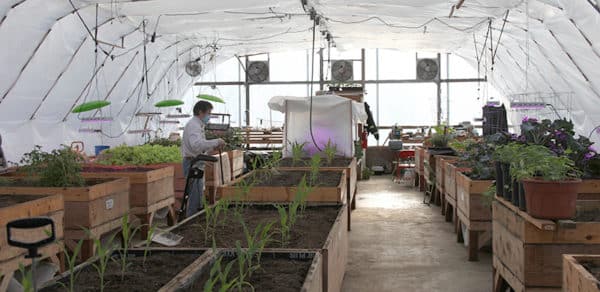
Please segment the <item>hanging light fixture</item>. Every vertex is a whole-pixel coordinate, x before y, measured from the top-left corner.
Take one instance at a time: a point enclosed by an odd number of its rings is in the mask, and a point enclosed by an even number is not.
[[[109,101],[89,101],[91,102],[86,102],[79,105],[74,108],[73,107],[72,113],[78,113],[90,111],[97,109],[99,109],[107,106],[111,104]]]
[[[174,99],[166,99],[168,100],[163,100],[156,103],[155,102],[155,107],[160,107],[158,108],[167,107],[172,107],[182,105],[184,104],[184,102],[180,100]]]
[[[206,100],[214,102],[219,103],[225,104],[225,101],[221,98],[216,96],[205,94],[199,94],[197,97],[197,98]]]

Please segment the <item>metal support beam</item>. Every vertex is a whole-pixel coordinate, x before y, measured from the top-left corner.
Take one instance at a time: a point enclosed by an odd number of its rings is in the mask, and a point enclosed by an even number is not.
[[[363,88],[363,92],[365,89],[366,70],[365,53],[365,48],[361,49],[361,81],[360,83]]]
[[[245,106],[245,110],[246,126],[250,127],[250,83],[248,82],[248,78],[247,71],[244,78],[245,94],[245,98],[246,102]],[[245,58],[245,68],[248,68],[249,62],[249,58],[247,55]]]
[[[319,53],[319,70],[320,68],[319,77],[319,87],[322,92],[324,89],[324,69],[323,62],[324,64],[323,52],[323,48],[320,48]]]
[[[437,88],[437,125],[439,126],[441,123],[442,110],[441,85],[441,79],[442,81],[441,74],[441,55],[439,52],[437,55],[438,69],[437,75],[438,74],[436,82]]]
[[[437,81],[427,81],[412,79],[393,79],[391,80],[364,80],[364,84],[390,84],[413,83],[437,83]],[[223,81],[219,82],[198,82],[193,85],[197,86],[230,86],[247,85],[246,82],[239,81]],[[260,83],[247,83],[249,85],[296,85],[300,84],[301,85],[310,84],[310,81],[267,81]],[[450,83],[487,82],[487,78],[457,78],[455,79],[442,79],[438,81],[441,83]],[[346,83],[363,83],[363,80],[349,80],[351,81],[346,81]],[[336,82],[324,80],[324,84],[332,84]],[[312,84],[319,84],[320,80],[315,80]]]
[[[447,97],[446,95],[446,125],[450,127],[450,84],[448,81],[446,84]],[[450,64],[449,66],[450,60],[450,53],[446,53],[446,78],[449,79],[450,77]]]

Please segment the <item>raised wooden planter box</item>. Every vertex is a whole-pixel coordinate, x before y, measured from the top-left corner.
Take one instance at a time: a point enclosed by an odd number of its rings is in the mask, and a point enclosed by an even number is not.
[[[351,212],[355,207],[356,193],[357,191],[358,171],[357,159],[353,158],[350,164],[346,167],[320,167],[319,170],[322,171],[345,171],[346,177],[346,183],[347,189],[346,196],[346,200],[349,210],[348,214],[349,220],[348,230],[351,230]],[[310,167],[280,167],[279,170],[310,170]]]
[[[243,174],[244,164],[244,152],[241,150],[232,150],[227,152],[229,159],[230,164],[231,176],[232,179],[238,177]]]
[[[206,162],[204,170],[205,190],[204,194],[208,196],[209,202],[214,203],[216,199],[218,187],[222,186],[223,184],[227,184],[232,181],[229,156],[227,152],[223,152],[219,157],[219,154],[212,155],[220,161],[214,162]],[[221,164],[223,167],[223,179],[221,179]]]
[[[31,265],[31,259],[25,259],[28,250],[9,246],[7,240],[7,231],[5,227],[8,222],[19,219],[42,216],[51,218],[55,224],[55,231],[56,243],[52,244],[40,249],[41,258],[36,259],[37,261],[49,259],[60,268],[61,264],[59,260],[64,235],[63,228],[64,206],[62,195],[55,194],[46,196],[36,195],[14,195],[16,196],[30,198],[30,200],[3,207],[0,207],[0,241],[0,291],[6,291],[7,287],[15,271],[19,270],[19,265],[27,266]],[[47,236],[43,230],[39,229],[32,229],[25,232],[15,230],[14,238],[22,241],[26,240],[36,241]],[[4,197],[11,196],[0,194],[0,200]]]
[[[262,251],[261,262],[261,268],[266,268],[265,260],[272,258],[286,259],[292,262],[297,262],[301,261],[306,262],[310,261],[310,267],[304,278],[301,289],[298,291],[307,292],[319,292],[324,291],[323,274],[323,267],[322,256],[319,252],[312,250],[289,249],[285,250],[277,249],[266,249]],[[229,249],[222,249],[212,256],[212,260],[201,267],[201,274],[209,273],[215,260],[220,256],[222,256],[226,259],[232,259],[236,257],[236,251]],[[198,286],[202,287],[203,283],[199,283]]]
[[[473,180],[461,172],[456,172],[456,185],[457,195],[456,200],[459,228],[461,223],[465,225],[468,236],[468,261],[478,261],[478,250],[491,239],[492,225],[492,214],[490,206],[484,203],[483,193],[492,185],[493,181],[489,180]],[[457,231],[457,240],[461,243],[463,239],[462,230]]]
[[[62,194],[64,201],[64,239],[67,247],[73,248],[78,240],[84,239],[81,254],[84,259],[91,257],[94,253],[93,241],[82,228],[88,229],[93,238],[97,238],[105,234],[120,228],[122,218],[129,210],[129,180],[124,178],[105,180],[88,180],[90,185],[85,187],[71,187],[67,188],[53,187],[36,187],[20,186],[0,187],[0,193],[7,194],[35,194],[39,195]],[[14,178],[10,180],[19,180]]]
[[[600,268],[600,255],[563,255],[563,292],[600,292],[600,281],[581,264],[592,264]]]
[[[493,248],[494,252],[493,263],[495,274],[494,286],[500,289],[507,284],[516,291],[560,291],[563,277],[563,254],[600,254],[600,222],[551,221],[534,218],[530,216],[502,198],[497,198],[493,205]],[[578,201],[578,208],[598,207],[598,201]]]
[[[301,247],[302,250],[311,250],[320,252],[322,256],[322,282],[323,284],[322,291],[341,291],[343,280],[348,259],[349,241],[348,231],[346,227],[348,224],[348,217],[346,213],[350,211],[344,206],[339,205],[339,211],[323,245],[319,247],[313,246]],[[165,230],[164,232],[172,232],[177,234],[178,228],[196,220],[206,212],[203,210]],[[286,251],[290,249],[269,248],[273,251],[280,250]],[[197,246],[181,246],[181,248],[197,248]]]
[[[251,202],[290,202],[294,200],[297,190],[297,186],[253,186],[243,198],[238,198],[239,192],[239,188],[235,185],[247,177],[253,175],[254,171],[218,188],[218,197]],[[316,186],[312,192],[308,194],[306,201],[311,202],[340,203],[345,204],[347,198],[346,173],[344,170],[340,171],[340,181],[338,185],[334,187],[328,187]],[[288,171],[302,171],[300,170],[285,170]]]
[[[452,221],[456,223],[458,221],[458,217],[456,207],[456,173],[461,172],[469,171],[469,168],[461,167],[457,167],[453,162],[445,161],[444,164],[444,185],[446,208],[445,218],[448,223]]]
[[[182,265],[181,269],[177,270],[174,277],[157,290],[146,287],[138,287],[152,291],[166,292],[179,291],[187,291],[201,274],[205,268],[211,261],[214,257],[213,251],[209,249],[173,249],[160,248],[156,249],[150,249],[147,253],[146,261],[151,262],[153,256],[166,254],[170,256],[182,255],[192,257],[196,257],[189,265]],[[67,290],[63,285],[68,283],[69,271],[60,276],[55,278],[54,281],[47,283],[42,287],[41,291],[50,290],[50,291],[63,290]],[[96,262],[90,261],[81,264],[74,269],[80,276],[83,270],[92,269],[95,274],[95,268],[91,266]],[[144,257],[144,250],[138,249],[130,249],[127,254],[130,259],[138,258],[137,259]],[[149,286],[154,285],[152,275],[147,275]],[[85,283],[84,286],[95,285],[98,287],[99,283]],[[113,255],[118,259],[121,255],[116,250]],[[105,282],[105,285],[109,285],[111,282]],[[139,272],[135,275],[139,278]],[[128,279],[127,273],[124,279]],[[130,287],[123,287],[126,289],[132,288]],[[78,282],[76,277],[76,283]]]
[[[445,172],[447,163],[456,161],[459,158],[456,156],[438,155],[435,156],[436,164],[435,162],[436,168],[435,167],[436,176],[435,174],[436,182],[436,191],[438,192],[441,199],[442,206],[441,210],[441,214],[445,216],[446,220],[451,219],[451,214],[445,215],[448,213],[452,213],[452,209],[447,205],[450,205],[446,202],[445,195]]]
[[[130,214],[135,215],[142,220],[142,237],[145,238],[150,226],[152,226],[154,216],[157,211],[164,208],[168,208],[169,212],[168,216],[170,225],[173,225],[177,219],[174,208],[175,199],[174,186],[174,167],[170,166],[144,166],[140,167],[132,166],[124,166],[126,167],[113,166],[89,165],[83,168],[82,175],[86,178],[128,178],[130,183],[129,196]]]

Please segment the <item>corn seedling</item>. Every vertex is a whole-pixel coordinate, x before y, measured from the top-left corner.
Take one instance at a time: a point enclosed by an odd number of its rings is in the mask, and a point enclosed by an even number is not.
[[[212,224],[213,229],[216,229],[219,225],[224,226],[227,219],[226,215],[228,211],[230,205],[230,201],[226,198],[222,198],[215,204],[213,213]],[[223,216],[223,220],[219,221],[220,215],[222,214]]]
[[[132,240],[137,232],[141,227],[140,226],[133,228],[132,227],[129,220],[129,214],[126,214],[121,221],[121,235],[123,240],[122,247],[119,252],[120,253],[121,275],[121,280],[123,280],[127,266],[127,259],[129,247],[131,244]]]
[[[153,237],[156,230],[156,226],[154,225],[150,225],[148,231],[147,236],[145,240],[145,247],[143,257],[142,265],[145,266],[145,264],[147,256],[149,249],[149,247],[152,242]]]
[[[305,176],[303,176],[298,186],[297,185],[296,194],[294,199],[295,200],[291,203],[294,204],[298,203],[302,214],[304,213],[306,206],[307,199],[309,194],[313,191],[314,187],[310,186],[307,181]]]
[[[292,161],[292,165],[294,166],[301,162],[304,155],[304,147],[306,144],[306,142],[302,143],[294,142],[292,144],[291,142]]]
[[[290,236],[290,227],[291,229],[289,217],[286,209],[285,206],[279,204],[275,204],[274,206],[277,210],[279,214],[279,222],[280,226],[279,231],[281,238],[280,236],[280,241],[281,247],[285,247],[286,246]]]
[[[204,207],[204,220],[205,218],[204,227],[204,235],[205,243],[207,243],[209,238],[209,232],[210,234],[212,220],[214,213],[214,209],[211,207],[209,207],[208,201],[205,195],[201,197],[202,203]]]
[[[100,291],[103,292],[105,287],[104,277],[108,264],[112,257],[112,254],[114,250],[114,246],[113,244],[116,233],[112,234],[107,241],[106,245],[103,245],[100,238],[94,238],[91,233],[88,229],[84,229],[88,237],[93,238],[95,248],[98,260],[91,265],[95,268],[99,275],[100,281]]]
[[[310,177],[311,185],[315,185],[318,178],[319,171],[321,162],[321,156],[318,154],[316,154],[311,157],[310,164]]]
[[[68,287],[64,284],[62,282],[58,282],[66,289],[70,292],[74,292],[75,281],[79,272],[76,273],[75,269],[78,257],[81,250],[83,244],[83,240],[79,240],[72,253],[70,255],[67,248],[64,248],[63,251],[66,262],[68,266],[69,274],[69,285]]]
[[[33,266],[29,271],[25,271],[25,267],[23,264],[19,263],[19,270],[22,276],[21,284],[23,289],[23,292],[32,292],[34,291],[33,282],[34,281],[32,272]]]
[[[223,271],[222,265],[223,257],[221,254],[216,260],[211,268],[210,273],[210,278],[205,284],[203,288],[203,292],[213,292],[216,285],[219,284],[219,292],[224,292],[229,291],[236,285],[237,279],[228,280],[228,276],[232,268],[236,261],[231,261],[227,264]]]
[[[280,151],[273,151],[272,154],[272,156],[267,163],[267,167],[270,168],[278,168],[282,158],[282,152]]]
[[[256,270],[260,267],[256,265],[247,264],[252,261],[251,260],[252,255],[251,255],[246,251],[242,249],[240,241],[239,240],[235,242],[237,260],[239,272],[238,279],[236,284],[238,291],[242,291],[243,287],[246,286],[250,287],[253,292],[254,290],[252,284],[245,280],[247,276],[248,277]]]
[[[247,265],[249,273],[249,276],[252,276],[253,268],[252,270],[254,257],[257,261],[259,267],[262,254],[262,252],[267,244],[271,241],[271,229],[275,222],[261,223],[256,227],[252,233],[250,231],[241,217],[237,217],[243,228],[246,240],[247,247],[246,251],[247,255]]]
[[[337,152],[337,147],[335,144],[331,143],[331,140],[329,139],[323,150],[324,154],[325,154],[328,165],[331,165],[335,156]]]

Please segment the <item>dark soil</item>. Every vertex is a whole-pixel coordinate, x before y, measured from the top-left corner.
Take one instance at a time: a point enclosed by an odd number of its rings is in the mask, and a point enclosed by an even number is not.
[[[263,254],[259,270],[255,271],[252,276],[247,281],[254,287],[255,291],[263,291],[294,292],[300,291],[310,267],[312,260],[293,260],[288,258],[276,257],[267,254]],[[209,273],[205,272],[192,286],[189,291],[202,291],[205,283],[209,280]],[[239,269],[234,269],[230,275],[230,279],[239,275]],[[221,267],[224,267],[230,260],[224,260]],[[252,291],[249,287],[245,286],[243,291]],[[218,285],[212,291],[218,291]]]
[[[147,257],[144,266],[142,256],[128,259],[129,266],[127,268],[123,280],[121,280],[121,264],[110,260],[104,279],[105,287],[105,291],[131,291],[129,292],[137,291],[141,292],[150,291],[156,291],[166,284],[176,275],[201,255],[199,254],[183,254],[155,253]],[[91,265],[83,269],[77,276],[74,291],[100,291],[100,279],[97,270]],[[42,292],[65,291],[69,290],[57,284],[43,289]],[[69,281],[67,277],[62,283],[69,285]]]
[[[315,249],[322,248],[342,206],[328,206],[310,207],[310,206],[305,209],[304,213],[299,215],[295,224],[291,230],[289,243],[284,247],[289,248],[294,248]],[[239,221],[235,219],[231,209],[225,216],[221,214],[222,225],[217,228],[215,235],[216,246],[220,248],[234,248],[238,239],[243,247],[247,246],[243,228]],[[195,219],[176,229],[173,232],[184,237],[181,243],[178,247],[205,247],[210,248],[212,245],[209,232],[209,239],[205,243],[204,229],[205,223],[205,216],[201,215]],[[277,222],[272,226],[275,230],[280,228],[279,219],[279,215],[277,209],[270,205],[256,205],[245,207],[242,212],[243,219],[251,233],[252,233],[258,224],[270,222]],[[272,242],[265,247],[278,248],[282,247],[280,242]],[[277,233],[273,239],[277,240],[281,239]]]
[[[44,197],[45,196],[37,195],[2,195],[4,194],[0,195],[0,208],[2,208],[34,200],[39,199]]]
[[[307,183],[310,178],[310,171],[293,171],[267,170],[256,172],[253,176],[256,180],[253,186],[277,186],[290,187],[299,185],[303,177],[306,177]],[[315,185],[323,187],[335,187],[339,185],[342,173],[333,171],[323,171],[318,174]]]
[[[351,162],[353,158],[339,157],[334,158],[331,164],[328,164],[326,158],[322,156],[321,167],[348,167]],[[293,158],[285,158],[281,160],[280,165],[282,167],[310,167],[310,158],[302,158],[302,160],[295,165],[293,165]]]
[[[83,172],[146,172],[158,169],[156,168],[148,167],[126,166],[103,166],[99,167],[85,167],[83,168]]]
[[[600,266],[598,265],[594,262],[583,262],[580,264],[598,280],[600,280]]]

